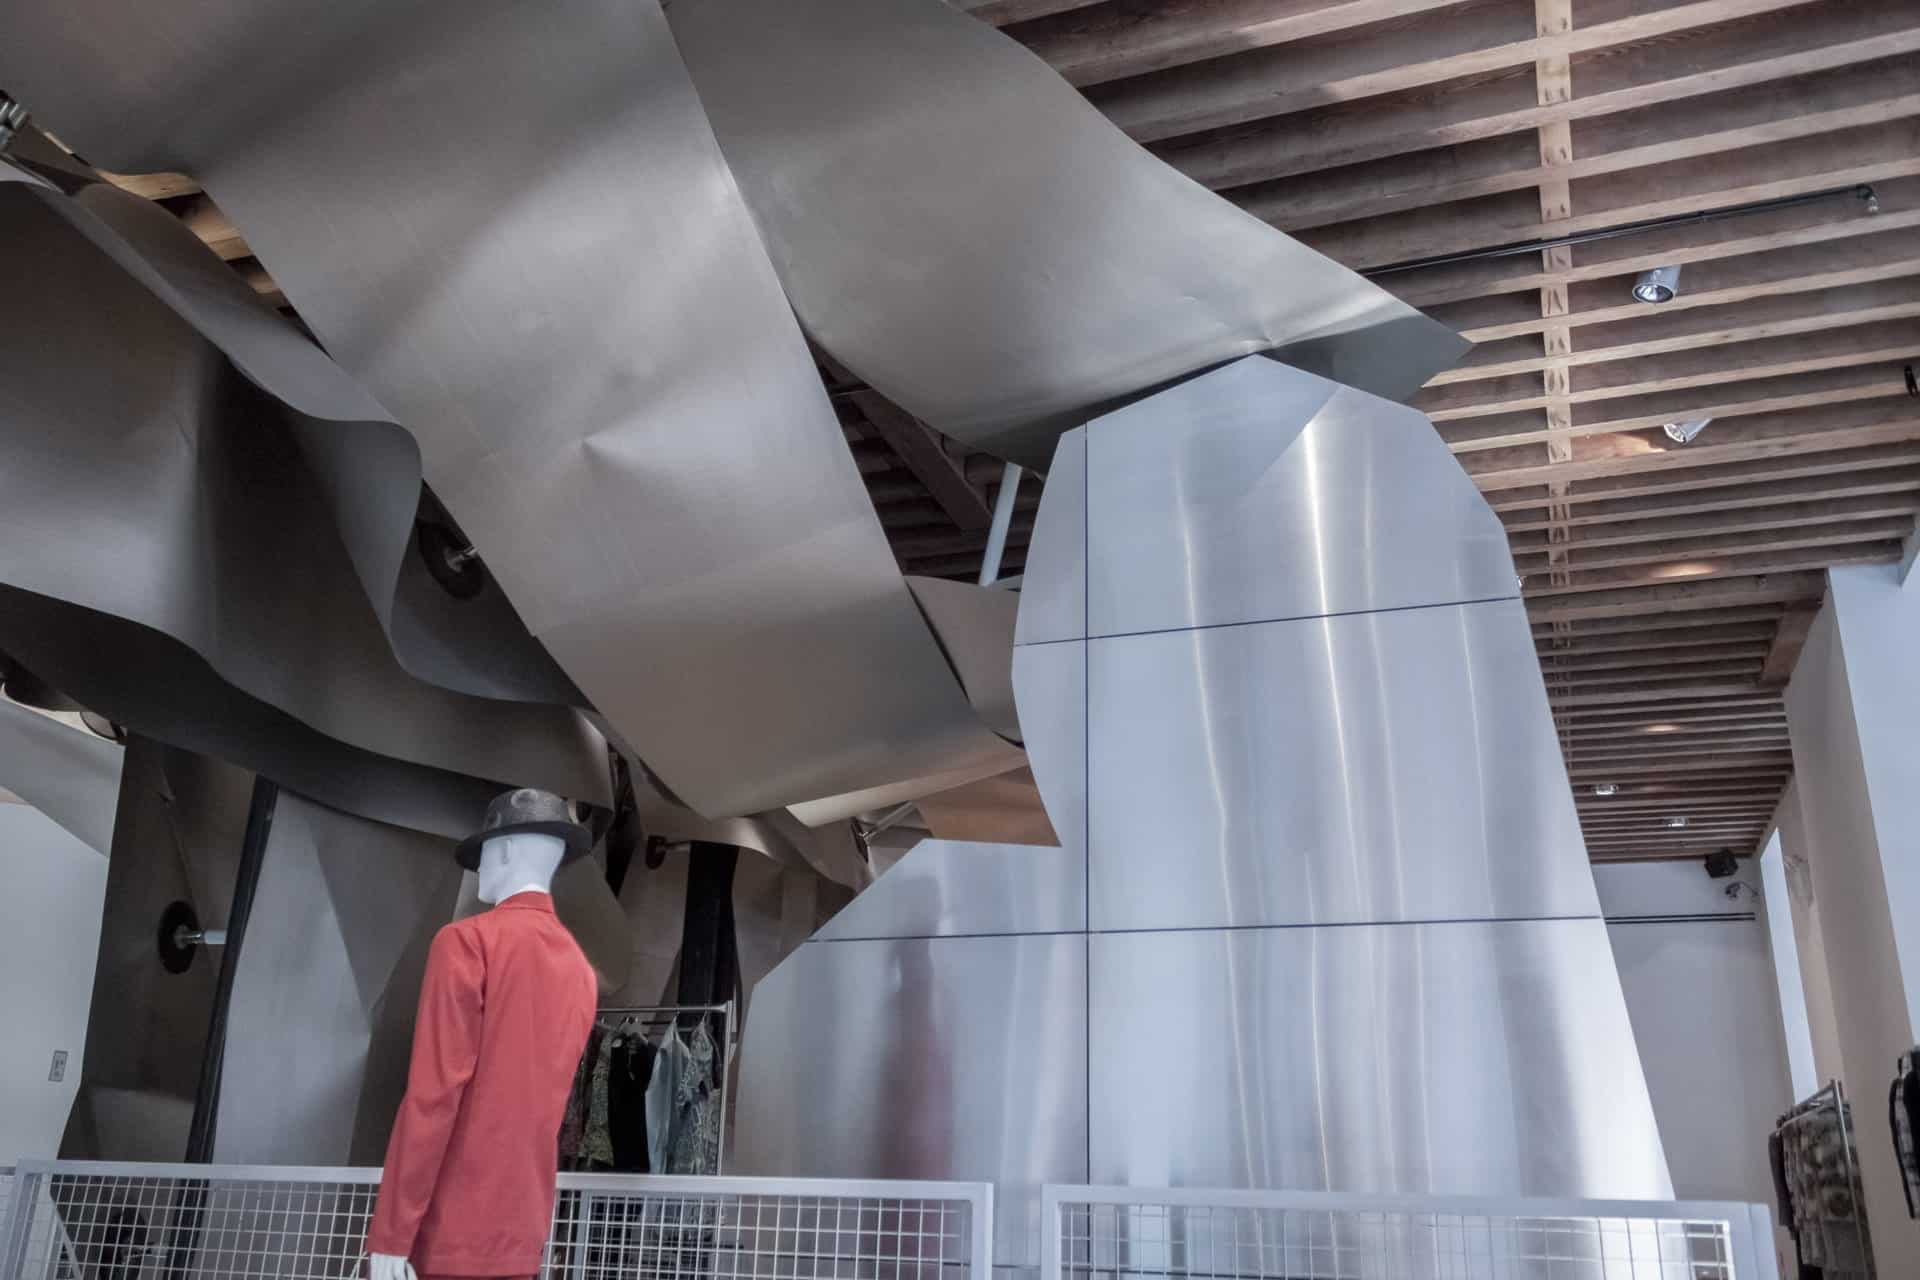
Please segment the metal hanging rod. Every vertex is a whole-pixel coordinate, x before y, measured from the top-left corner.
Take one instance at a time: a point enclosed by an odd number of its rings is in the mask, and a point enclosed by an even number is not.
[[[1409,259],[1359,271],[1360,276],[1373,278],[1427,268],[1533,253],[1638,234],[1655,230],[1779,210],[1851,196],[1864,202],[1867,214],[1879,213],[1876,189],[1870,184],[1853,185],[1628,223],[1550,238],[1506,243],[1490,247]]]

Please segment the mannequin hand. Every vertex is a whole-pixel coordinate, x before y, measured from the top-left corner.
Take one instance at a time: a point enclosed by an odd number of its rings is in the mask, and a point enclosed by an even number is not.
[[[406,1257],[372,1252],[369,1256],[369,1280],[417,1280],[414,1269]]]

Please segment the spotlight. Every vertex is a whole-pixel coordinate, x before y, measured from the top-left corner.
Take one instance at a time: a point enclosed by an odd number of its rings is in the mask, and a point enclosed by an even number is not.
[[[1669,829],[1684,829],[1688,824],[1688,819],[1683,815],[1678,815],[1667,818],[1664,825]]]
[[[1593,795],[1602,797],[1615,795],[1618,791],[1618,787],[1616,783],[1607,782],[1593,785],[1592,790]]]
[[[1669,439],[1678,444],[1684,445],[1689,443],[1714,420],[1710,417],[1677,422],[1669,422],[1663,425],[1663,431]]]
[[[1664,266],[1648,270],[1638,276],[1632,290],[1633,297],[1641,303],[1662,304],[1671,301],[1678,293],[1681,267],[1677,266]]]

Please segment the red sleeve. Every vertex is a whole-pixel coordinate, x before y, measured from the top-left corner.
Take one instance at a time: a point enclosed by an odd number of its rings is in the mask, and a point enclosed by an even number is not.
[[[476,940],[469,931],[449,926],[439,931],[431,947],[422,986],[406,1094],[396,1115],[386,1155],[382,1183],[367,1237],[367,1252],[409,1257],[423,1218],[429,1206],[465,1090],[473,1075],[479,1053],[485,966]]]

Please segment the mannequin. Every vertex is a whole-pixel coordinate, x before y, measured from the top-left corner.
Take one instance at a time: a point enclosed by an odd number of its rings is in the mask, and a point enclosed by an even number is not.
[[[439,1277],[529,1277],[537,1273],[552,1210],[560,1118],[597,1004],[597,980],[578,946],[553,914],[549,890],[556,870],[591,844],[585,830],[569,820],[563,801],[549,793],[520,789],[491,803],[480,833],[458,846],[457,860],[478,875],[478,898],[494,910],[449,925],[436,936],[423,983],[408,1088],[390,1140],[379,1201],[367,1236],[370,1280],[435,1280]]]

